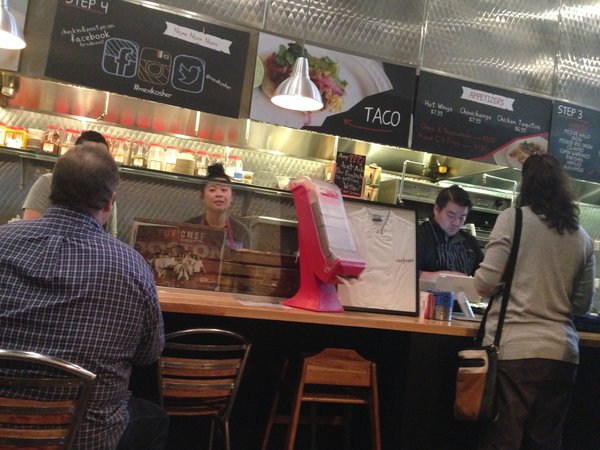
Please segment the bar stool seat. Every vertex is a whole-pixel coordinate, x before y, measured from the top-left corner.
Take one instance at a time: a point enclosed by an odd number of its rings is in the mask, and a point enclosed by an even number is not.
[[[303,403],[323,403],[349,405],[364,405],[368,407],[370,420],[372,441],[372,449],[381,450],[376,364],[360,356],[356,351],[348,349],[328,348],[316,355],[305,357],[302,362],[302,369],[292,401],[291,409],[288,414],[278,412],[280,399],[280,385],[274,400],[262,445],[262,450],[267,449],[272,428],[275,423],[288,423],[288,429],[286,443],[286,450],[293,450],[296,437],[298,424],[302,422],[322,424],[328,422],[319,417],[301,417],[300,412]],[[329,424],[338,424],[341,416],[335,416]],[[285,361],[284,372],[288,370],[289,362]]]

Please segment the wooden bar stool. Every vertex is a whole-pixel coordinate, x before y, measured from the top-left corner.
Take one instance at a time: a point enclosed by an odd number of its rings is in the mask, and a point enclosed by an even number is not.
[[[373,450],[381,450],[376,364],[362,357],[353,350],[332,348],[327,348],[316,355],[303,358],[301,373],[293,399],[290,413],[286,415],[277,412],[280,397],[279,390],[276,394],[263,441],[262,450],[266,450],[273,424],[278,423],[288,423],[286,450],[293,450],[296,437],[298,424],[301,420],[300,413],[303,402],[310,403],[322,403],[352,405],[366,405],[369,410]],[[310,423],[310,417],[306,420]]]

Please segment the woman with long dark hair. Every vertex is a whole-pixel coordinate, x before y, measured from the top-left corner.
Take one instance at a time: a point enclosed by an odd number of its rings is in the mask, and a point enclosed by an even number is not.
[[[579,212],[568,176],[561,168],[557,159],[550,155],[531,155],[523,165],[519,203],[523,213],[522,235],[500,345],[498,369],[498,397],[499,417],[495,422],[485,425],[480,438],[479,449],[540,449],[549,450],[561,448],[563,422],[566,416],[579,360],[578,337],[573,321],[573,314],[583,314],[589,310],[594,294],[595,267],[593,241],[580,225],[578,217]],[[475,274],[475,284],[481,296],[491,297],[501,290],[502,278],[512,245],[515,222],[515,208],[509,208],[499,215],[486,248],[484,260]],[[501,301],[496,299],[488,316],[484,345],[492,344]]]

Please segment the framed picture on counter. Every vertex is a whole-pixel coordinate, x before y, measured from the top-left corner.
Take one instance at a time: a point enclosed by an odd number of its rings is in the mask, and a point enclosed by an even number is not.
[[[418,281],[416,240],[417,226],[417,215],[415,209],[367,201],[345,199],[344,203],[357,251],[366,263],[366,268],[359,277],[352,279],[345,279],[338,286],[338,294],[345,309],[418,316]]]
[[[132,245],[147,261],[154,273],[155,281],[158,286],[208,290],[214,291],[219,290],[222,268],[225,238],[225,230],[199,225],[168,222],[135,218],[132,227]]]

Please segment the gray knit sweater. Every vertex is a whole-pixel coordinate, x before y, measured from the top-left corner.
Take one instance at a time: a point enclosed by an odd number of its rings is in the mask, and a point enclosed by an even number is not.
[[[582,314],[588,311],[594,295],[595,259],[592,240],[581,226],[575,233],[559,234],[555,229],[551,229],[528,207],[524,207],[522,235],[500,346],[499,358],[507,360],[533,358],[541,358],[579,363],[578,338],[572,319],[574,314]],[[509,208],[499,215],[486,247],[484,260],[475,274],[475,285],[481,296],[489,297],[499,291],[503,272],[511,250],[515,221],[515,208]],[[484,345],[492,343],[502,298],[496,297],[487,321]]]

